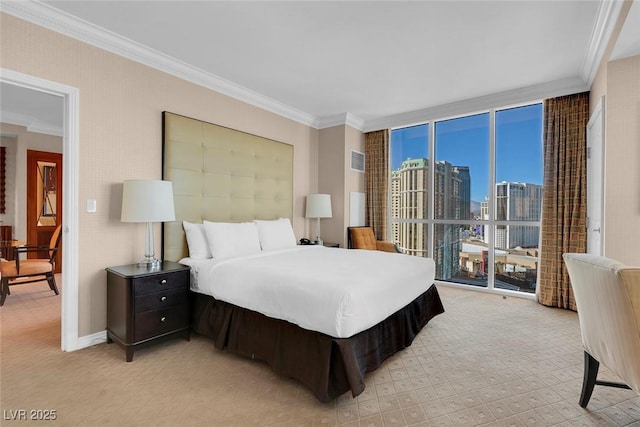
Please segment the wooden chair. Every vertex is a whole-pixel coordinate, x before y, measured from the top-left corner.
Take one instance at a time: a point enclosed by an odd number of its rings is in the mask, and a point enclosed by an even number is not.
[[[50,289],[54,291],[57,296],[59,293],[55,279],[55,260],[61,237],[61,226],[58,226],[51,237],[49,245],[28,245],[20,246],[15,248],[15,259],[11,261],[4,260],[0,261],[0,285],[1,289],[0,306],[4,304],[6,296],[10,294],[9,286],[37,282],[45,280],[48,282]],[[24,253],[35,252],[42,252],[47,250],[49,258],[38,258],[20,259],[20,255]]]
[[[565,253],[563,256],[569,275],[576,302],[584,351],[584,372],[582,389],[579,404],[584,409],[587,405],[595,385],[629,388],[640,394],[640,268],[627,266],[607,258],[587,254]],[[620,378],[624,383],[597,380],[597,376],[600,362]]]
[[[391,242],[380,241],[376,239],[373,228],[364,226],[366,227],[348,227],[348,248],[351,249],[379,250],[380,251],[401,253],[397,245]]]

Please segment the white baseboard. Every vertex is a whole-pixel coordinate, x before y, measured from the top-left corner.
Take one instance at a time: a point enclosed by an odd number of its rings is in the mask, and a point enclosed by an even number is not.
[[[105,343],[107,339],[107,335],[106,330],[97,333],[80,337],[73,343],[65,350],[68,351],[74,351],[93,346],[98,344]]]

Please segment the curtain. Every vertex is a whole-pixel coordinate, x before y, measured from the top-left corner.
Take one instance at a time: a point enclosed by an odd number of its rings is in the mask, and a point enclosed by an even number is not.
[[[388,208],[389,155],[389,130],[380,130],[365,134],[365,158],[366,166],[365,170],[366,216],[366,224],[372,227],[378,240],[387,240]]]
[[[545,100],[544,105],[544,193],[543,197],[541,235],[542,235],[538,292],[538,301],[544,305],[576,310],[576,304],[566,268],[561,255],[566,252],[586,252],[586,226],[586,128],[589,117],[589,92],[578,94]]]

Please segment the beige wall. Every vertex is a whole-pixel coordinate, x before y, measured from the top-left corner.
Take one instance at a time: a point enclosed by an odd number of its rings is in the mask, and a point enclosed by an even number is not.
[[[319,139],[318,174],[318,192],[331,194],[333,218],[321,220],[322,239],[326,242],[339,243],[342,248],[346,247],[346,229],[349,224],[350,212],[350,192],[364,192],[364,174],[351,169],[350,164],[351,149],[364,153],[364,133],[346,125],[341,125],[321,130]],[[310,237],[315,238],[315,220],[313,220]]]
[[[344,239],[344,248],[347,244],[346,227],[350,225],[350,192],[365,192],[365,184],[364,182],[365,174],[351,169],[351,150],[364,153],[364,148],[365,134],[353,128],[346,126],[345,133],[345,141],[344,154],[345,162],[344,203],[346,207],[344,218],[344,227],[342,231]]]
[[[294,145],[294,213],[293,224],[297,237],[305,235],[307,222],[304,218],[304,197],[317,186],[317,157],[318,131],[303,125],[78,41],[2,13],[0,17],[1,67],[78,88],[80,112],[79,145],[80,159],[79,182],[79,335],[83,336],[102,331],[106,325],[106,282],[105,267],[135,262],[141,257],[144,244],[144,226],[119,222],[123,179],[134,178],[160,178],[162,157],[161,112],[166,110]],[[86,199],[97,199],[97,213],[87,213],[84,208]],[[156,251],[160,254],[160,241],[156,239]]]
[[[27,232],[26,204],[27,178],[26,168],[27,158],[27,150],[34,150],[58,153],[62,153],[62,138],[58,136],[29,132],[26,127],[4,123],[0,123],[0,132],[4,135],[11,135],[11,137],[3,137],[1,145],[7,146],[7,178],[6,199],[7,215],[0,214],[0,219],[3,225],[13,225],[13,238],[20,240],[26,240]]]
[[[338,243],[344,248],[342,234],[344,225],[343,221],[345,209],[344,198],[344,188],[345,176],[344,165],[345,125],[322,129],[320,132],[319,139],[318,174],[318,192],[330,194],[332,205],[332,219],[321,219],[321,237],[326,242]],[[311,235],[312,241],[316,234],[316,220],[312,220]]]
[[[640,266],[640,253],[638,246],[640,238],[640,55],[608,63],[605,127],[605,180],[604,191],[605,195],[604,232],[604,255],[628,264]]]
[[[614,61],[609,60],[633,1],[626,0],[622,6],[618,21],[615,26],[590,90],[590,111],[593,112],[602,96],[605,97],[604,184],[604,214],[603,221],[604,255],[632,265],[640,265],[637,247],[640,237],[640,174],[639,170],[640,156],[640,56]]]

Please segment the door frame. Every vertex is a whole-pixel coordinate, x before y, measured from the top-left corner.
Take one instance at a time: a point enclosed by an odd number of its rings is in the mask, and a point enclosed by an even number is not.
[[[0,67],[0,81],[9,84],[62,97],[64,110],[63,129],[63,202],[63,218],[62,229],[64,245],[62,245],[62,281],[61,304],[61,350],[66,351],[73,351],[87,346],[79,336],[79,234],[78,230],[79,216],[79,89],[74,87],[43,79]]]

